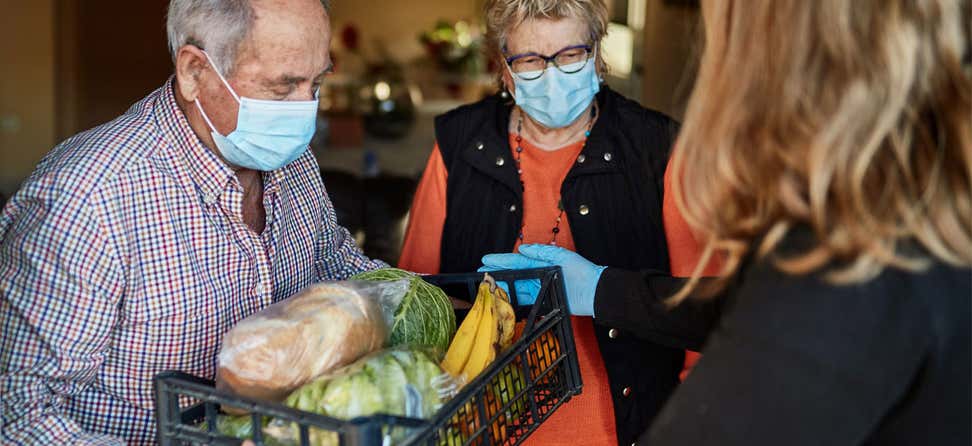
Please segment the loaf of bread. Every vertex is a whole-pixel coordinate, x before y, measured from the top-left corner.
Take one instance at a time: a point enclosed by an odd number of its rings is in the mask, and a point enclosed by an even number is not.
[[[387,338],[387,328],[381,308],[374,298],[361,291],[360,285],[353,282],[327,282],[310,286],[294,296],[271,306],[246,318],[229,331],[224,338],[218,358],[216,381],[217,388],[231,391],[239,395],[270,401],[282,401],[289,393],[319,376],[350,363],[371,352],[382,348]]]

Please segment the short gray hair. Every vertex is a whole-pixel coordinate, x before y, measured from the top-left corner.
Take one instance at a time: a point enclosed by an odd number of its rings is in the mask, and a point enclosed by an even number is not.
[[[607,33],[608,19],[608,9],[604,0],[485,0],[484,9],[486,25],[487,57],[495,60],[501,64],[505,64],[507,36],[511,29],[527,20],[538,19],[559,19],[572,17],[580,19],[587,25],[593,43],[598,45],[596,57],[598,75],[604,76],[608,70],[599,44]],[[505,70],[501,69],[497,71],[497,79],[501,81]]]
[[[205,50],[213,60],[220,72],[229,77],[235,65],[238,48],[247,36],[255,16],[250,0],[171,0],[168,7],[166,28],[170,53],[174,62],[181,47],[188,44],[194,45]],[[330,12],[330,0],[320,0],[326,11]]]

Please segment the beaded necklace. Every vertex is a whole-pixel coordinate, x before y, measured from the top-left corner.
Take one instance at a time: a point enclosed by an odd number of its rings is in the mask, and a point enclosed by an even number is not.
[[[523,117],[522,110],[518,110],[518,117],[515,140],[516,141],[515,154],[515,159],[518,175],[520,178],[521,187],[523,184],[521,162],[522,153],[524,149],[521,144],[522,140],[521,132],[522,130]],[[557,205],[559,212],[554,226],[551,230],[552,238],[549,245],[557,245],[557,237],[560,231],[560,226],[565,212],[561,197],[559,198]],[[584,138],[581,149],[583,151],[589,137],[598,112],[598,107],[596,101],[591,108],[588,124],[584,134]],[[521,226],[518,237],[521,244],[524,242],[523,227],[521,222]]]

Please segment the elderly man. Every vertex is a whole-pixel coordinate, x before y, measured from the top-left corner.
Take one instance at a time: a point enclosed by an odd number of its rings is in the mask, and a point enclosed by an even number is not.
[[[239,320],[317,280],[343,278],[381,265],[363,256],[345,229],[337,225],[313,156],[306,150],[314,129],[317,89],[330,67],[327,1],[317,0],[171,0],[167,34],[176,69],[173,77],[114,121],[72,137],[49,153],[0,216],[0,388],[2,392],[1,444],[141,444],[155,441],[152,377],[160,371],[174,369],[212,378],[222,335]]]

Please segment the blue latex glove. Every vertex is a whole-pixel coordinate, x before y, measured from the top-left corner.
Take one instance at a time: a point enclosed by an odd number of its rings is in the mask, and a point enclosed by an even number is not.
[[[594,298],[598,282],[602,272],[606,267],[593,264],[578,254],[562,248],[549,245],[530,244],[520,246],[518,254],[493,254],[483,257],[484,268],[507,269],[523,269],[554,265],[560,266],[563,272],[568,304],[571,314],[582,316],[593,316]],[[534,302],[536,298],[535,292],[533,296]],[[518,285],[517,292],[521,290]]]
[[[540,268],[554,266],[550,263],[536,260],[517,254],[493,254],[482,257],[483,266],[478,269],[478,272],[489,272],[503,270],[516,270]],[[516,280],[514,284],[517,294],[517,305],[532,305],[536,302],[540,289],[540,282],[538,279]],[[500,281],[496,283],[509,294],[509,290],[506,282]]]

